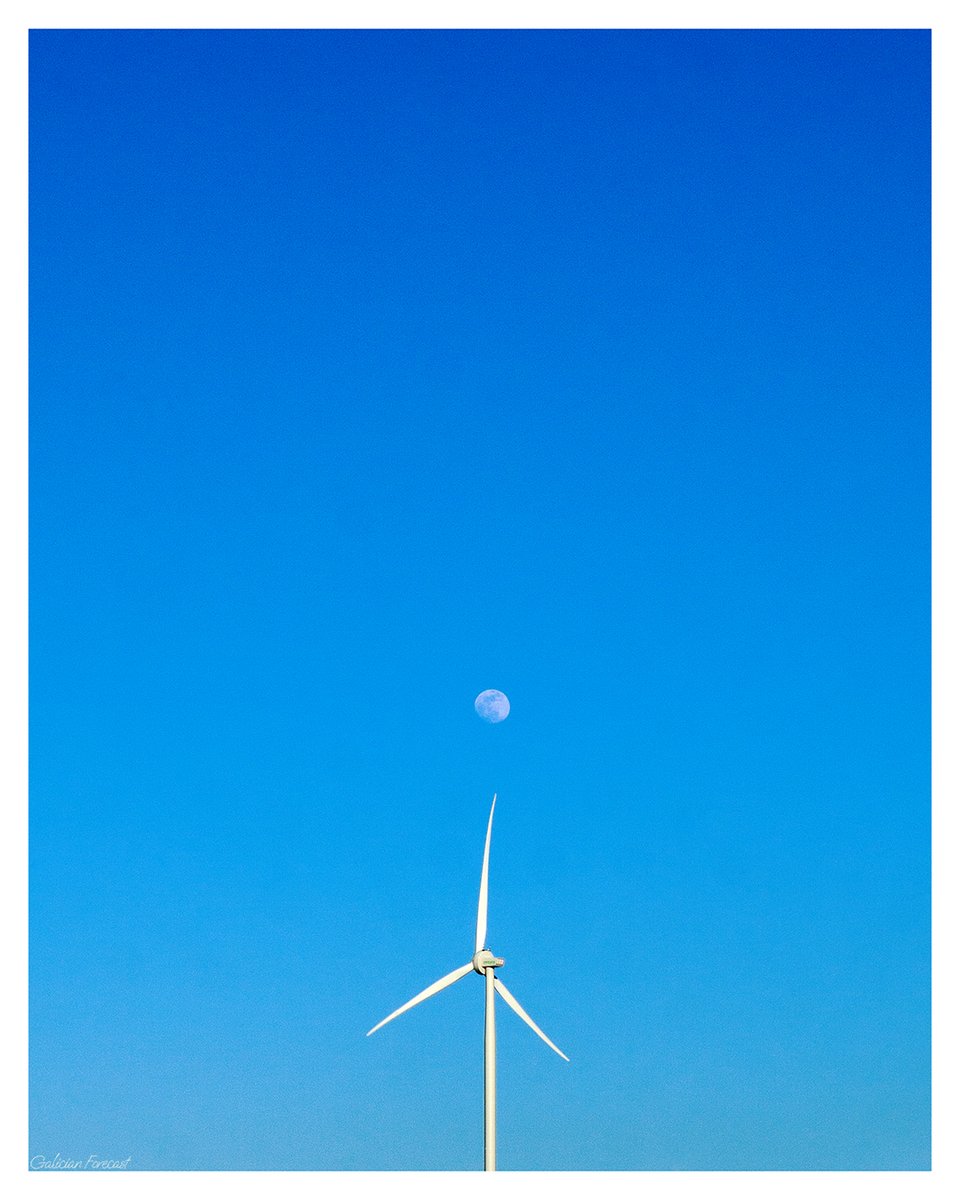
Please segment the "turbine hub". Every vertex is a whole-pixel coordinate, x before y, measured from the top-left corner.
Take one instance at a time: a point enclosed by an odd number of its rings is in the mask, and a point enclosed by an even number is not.
[[[495,957],[488,949],[482,949],[475,954],[473,958],[473,968],[479,975],[484,975],[486,968],[491,967],[497,968],[504,966],[504,959]]]

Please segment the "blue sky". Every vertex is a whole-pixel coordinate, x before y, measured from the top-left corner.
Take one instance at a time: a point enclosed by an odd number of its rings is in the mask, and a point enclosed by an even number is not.
[[[473,976],[367,1039],[362,1034],[410,995],[470,957],[486,813],[499,792],[491,861],[490,936],[508,986],[572,1061],[567,1066],[500,1006],[498,1165],[507,1170],[926,1169],[929,1165],[929,39],[923,31],[42,32],[31,35],[31,1154],[130,1157],[132,1169],[467,1170],[482,1164],[482,984]],[[511,716],[497,727],[478,721],[472,699],[489,686],[510,696]]]

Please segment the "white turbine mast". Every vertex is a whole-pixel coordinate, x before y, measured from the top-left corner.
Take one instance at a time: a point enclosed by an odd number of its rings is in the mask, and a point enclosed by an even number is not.
[[[493,971],[504,965],[504,960],[494,956],[486,945],[489,854],[494,810],[497,797],[495,793],[488,821],[480,884],[474,955],[468,963],[450,972],[416,995],[367,1032],[368,1037],[398,1016],[474,971],[485,978],[484,1071],[484,1170],[496,1170],[496,1079],[495,992],[499,994],[511,1009],[560,1057],[569,1062],[568,1057],[547,1037]]]

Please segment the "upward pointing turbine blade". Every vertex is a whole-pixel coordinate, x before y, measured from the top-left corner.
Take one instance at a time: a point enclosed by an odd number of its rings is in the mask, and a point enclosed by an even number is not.
[[[564,1060],[570,1062],[569,1058],[549,1039],[524,1010],[516,999],[499,979],[495,977],[494,986],[496,990],[519,1017],[530,1026],[533,1031]]]
[[[492,828],[492,823],[497,796],[494,794],[488,823],[483,860],[478,906],[475,953],[486,948],[485,944],[487,924],[489,854]]]
[[[454,983],[468,974],[474,969],[472,960],[464,966],[449,973],[419,993],[367,1032],[368,1037],[387,1023],[419,1003]]]

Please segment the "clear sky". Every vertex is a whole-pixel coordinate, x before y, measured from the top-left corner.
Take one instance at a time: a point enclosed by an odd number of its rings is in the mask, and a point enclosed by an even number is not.
[[[482,983],[473,975],[368,1038],[364,1031],[421,988],[471,957],[486,813],[499,792],[491,855],[489,939],[509,988],[572,1061],[566,1065],[499,1004],[499,1166],[507,1170],[922,1169],[929,1167],[929,36],[921,31],[43,32],[31,35],[31,1155],[131,1158],[131,1169],[464,1170],[482,1166]],[[510,696],[504,723],[482,723],[472,701],[486,687]]]

